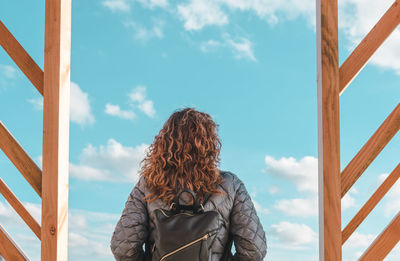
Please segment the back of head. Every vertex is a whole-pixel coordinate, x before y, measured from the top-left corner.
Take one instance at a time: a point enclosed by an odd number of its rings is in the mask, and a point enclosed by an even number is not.
[[[218,168],[221,143],[217,134],[218,125],[214,122],[209,114],[197,111],[193,108],[185,108],[173,113],[166,122],[150,146],[142,165],[140,173],[144,177],[151,192],[147,198],[150,201],[160,199],[166,202],[170,203],[176,193],[176,188],[188,188],[199,194],[200,199],[206,193],[220,193],[215,187],[222,182]]]

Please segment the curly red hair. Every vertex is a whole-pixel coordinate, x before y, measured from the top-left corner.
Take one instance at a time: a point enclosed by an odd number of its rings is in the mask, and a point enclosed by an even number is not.
[[[198,197],[202,199],[206,193],[220,193],[217,187],[222,181],[218,168],[221,143],[217,134],[218,125],[214,122],[209,114],[197,111],[193,108],[184,108],[173,113],[155,138],[153,144],[150,145],[145,158],[141,161],[142,166],[139,174],[144,177],[151,193],[146,198],[149,202],[159,199],[169,203],[172,201],[176,194],[176,188],[180,189],[184,187],[192,190],[197,193]]]

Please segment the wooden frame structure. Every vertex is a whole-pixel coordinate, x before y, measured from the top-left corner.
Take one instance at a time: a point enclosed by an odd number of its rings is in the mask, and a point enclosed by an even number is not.
[[[69,136],[69,109],[70,87],[70,54],[71,32],[71,0],[46,0],[45,9],[45,36],[44,59],[44,71],[39,67],[0,20],[0,44],[17,65],[32,83],[43,97],[43,165],[41,170],[23,149],[0,120],[0,148],[21,173],[36,192],[42,199],[42,212],[41,225],[35,220],[0,177],[0,192],[21,217],[34,233],[41,241],[41,261],[67,261],[68,231],[68,190]],[[8,261],[30,260],[22,250],[0,224],[0,254]]]
[[[319,181],[319,239],[320,261],[342,261],[342,246],[351,235],[393,185],[400,178],[400,163],[392,172],[344,229],[341,231],[341,199],[398,131],[400,127],[400,102],[387,118],[345,168],[341,172],[340,163],[340,134],[339,97],[346,88],[362,69],[378,48],[400,23],[400,0],[395,0],[392,5],[341,66],[339,66],[338,51],[338,11],[337,0],[317,0],[317,57],[318,113]],[[400,240],[400,212],[375,240],[359,259],[363,261],[371,260],[376,261],[384,259]]]

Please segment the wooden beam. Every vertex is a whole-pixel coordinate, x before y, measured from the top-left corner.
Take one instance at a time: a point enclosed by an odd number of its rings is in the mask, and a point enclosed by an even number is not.
[[[348,224],[345,228],[342,233],[342,243],[343,245],[350,236],[370,213],[383,197],[400,177],[400,164],[399,163],[395,169],[392,172],[379,187],[367,202],[363,206],[359,211]]]
[[[352,186],[358,179],[362,174],[379,154],[387,144],[400,129],[400,102],[390,115],[386,119],[378,129],[345,168],[342,172],[341,176],[342,188],[342,194],[342,198]]]
[[[4,228],[0,225],[0,252],[1,256],[5,258],[6,261],[25,261],[30,259],[24,254],[24,253],[21,248],[17,245]]]
[[[368,62],[372,56],[390,34],[393,32],[400,22],[400,0],[396,0],[393,4],[382,17],[350,55],[340,67],[339,74],[340,72],[340,94],[342,94],[347,87]]]
[[[339,112],[339,76],[338,53],[338,33],[337,0],[317,0],[317,59],[318,107],[318,144],[319,192],[319,261],[341,261],[341,202],[340,193],[341,189],[340,182],[340,135]]]
[[[4,125],[0,120],[0,148],[5,154],[21,173],[36,192],[41,198],[42,192],[42,173],[40,169],[29,156]]]
[[[43,197],[42,202],[41,261],[67,261],[68,239],[68,184],[69,142],[69,110],[70,88],[70,60],[71,28],[71,0],[46,0],[45,7],[45,47],[44,70],[44,111],[43,126]]]
[[[396,245],[400,239],[400,211],[392,221],[385,229],[374,241],[361,257],[359,260],[362,261],[370,261],[383,260]]]
[[[25,222],[31,229],[38,238],[40,241],[40,230],[41,230],[40,226],[37,222],[26,209],[24,206],[15,195],[9,188],[1,178],[0,179],[0,192],[14,209]]]
[[[44,75],[41,69],[35,62],[31,57],[19,43],[12,34],[0,20],[0,44],[21,70],[27,77],[41,94],[43,95],[43,77]]]

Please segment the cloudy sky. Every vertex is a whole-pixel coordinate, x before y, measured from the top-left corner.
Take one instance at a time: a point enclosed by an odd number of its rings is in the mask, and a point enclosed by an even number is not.
[[[137,179],[139,164],[146,149],[173,110],[188,106],[210,113],[220,126],[219,131],[222,142],[221,169],[234,172],[243,180],[254,201],[268,238],[268,254],[266,260],[283,261],[294,260],[318,260],[317,175],[317,129],[315,0],[197,0],[181,1],[159,0],[88,0],[72,2],[71,110],[70,141],[69,260],[113,260],[109,247],[111,235],[126,200]],[[400,101],[400,29],[398,27],[341,98],[341,134],[342,168],[346,165]],[[41,167],[42,141],[42,98],[3,50],[0,50],[0,119]],[[43,68],[44,24],[44,1],[0,1],[0,17],[39,65]],[[341,63],[390,5],[392,0],[341,0],[339,8],[340,59]],[[342,201],[344,227],[384,179],[399,164],[400,138],[397,134]],[[355,260],[369,245],[400,209],[400,184],[396,184],[385,198],[345,244],[343,250],[344,260]],[[39,242],[1,197],[0,202],[0,221],[33,260],[39,260]],[[1,151],[0,156],[1,176],[40,222],[40,199]],[[399,260],[400,250],[398,246],[386,260]]]

